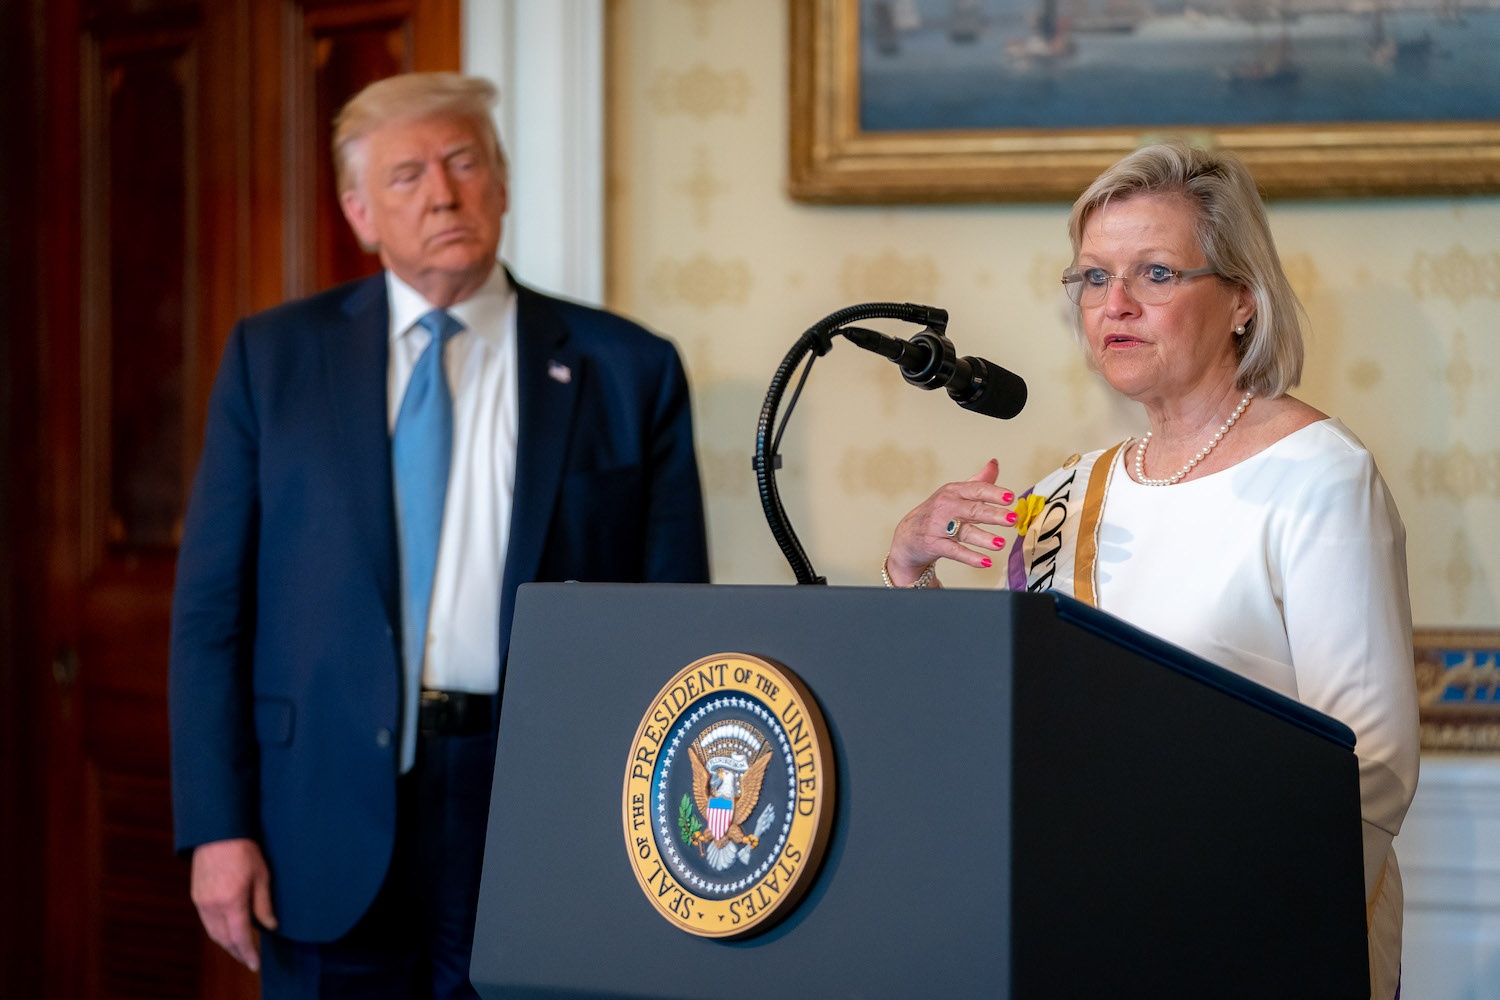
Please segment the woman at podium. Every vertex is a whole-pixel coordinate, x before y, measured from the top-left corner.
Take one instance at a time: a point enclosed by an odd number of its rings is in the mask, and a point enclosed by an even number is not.
[[[1072,457],[1019,498],[997,485],[998,465],[992,460],[967,481],[945,484],[899,522],[882,572],[887,587],[939,587],[936,565],[943,558],[986,569],[996,563],[1011,525],[1021,533],[1004,569],[1009,588],[1064,592],[1344,722],[1357,734],[1372,996],[1386,999],[1399,994],[1402,884],[1392,845],[1418,782],[1419,738],[1403,523],[1370,453],[1342,422],[1287,394],[1300,380],[1304,352],[1301,308],[1282,268],[1253,178],[1236,156],[1170,142],[1139,149],[1104,172],[1074,203],[1068,223],[1074,262],[1062,275],[1087,360],[1115,391],[1141,404],[1149,430],[1109,448]]]

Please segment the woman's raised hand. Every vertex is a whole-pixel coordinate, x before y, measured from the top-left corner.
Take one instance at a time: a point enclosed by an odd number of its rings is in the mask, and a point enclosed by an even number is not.
[[[945,484],[903,518],[896,528],[885,567],[891,584],[899,587],[912,586],[938,559],[945,558],[979,568],[990,568],[1006,541],[989,529],[1015,525],[1017,513],[1007,508],[1016,501],[1012,490],[997,486],[998,462],[992,459],[966,481]]]

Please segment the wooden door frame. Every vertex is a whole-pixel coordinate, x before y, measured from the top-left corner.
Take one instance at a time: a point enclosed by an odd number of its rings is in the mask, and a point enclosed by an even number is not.
[[[19,0],[0,6],[0,116],[15,154],[0,159],[0,294],[9,323],[0,333],[0,648],[0,900],[0,992],[22,996],[82,997],[95,991],[81,904],[99,890],[91,880],[82,792],[59,776],[84,773],[81,705],[53,678],[55,654],[78,642],[82,619],[78,598],[85,562],[80,540],[82,455],[61,443],[81,441],[83,400],[77,377],[83,355],[84,242],[81,149],[83,99],[80,0]],[[253,88],[249,66],[281,67],[285,5],[236,0],[206,6],[206,17],[219,20],[213,39],[251,39],[264,51],[209,55],[210,73],[233,74],[243,113],[209,123],[215,134],[201,164],[237,193],[221,205],[233,216],[203,221],[233,252],[200,262],[215,273],[214,285],[233,291],[205,302],[191,382],[206,391],[233,318],[282,300],[286,235],[269,217],[283,212],[282,175],[263,166],[280,163],[284,106]],[[451,67],[458,60],[458,0],[415,0],[424,18],[417,68]],[[204,937],[203,996],[253,996],[253,983]],[[187,401],[190,425],[200,426],[205,402],[200,391]],[[334,7],[338,0],[302,0],[311,11]],[[273,180],[262,187],[250,182],[253,170]],[[401,6],[364,0],[382,10]]]
[[[80,518],[77,500],[63,484],[78,480],[78,457],[48,447],[56,435],[77,437],[81,399],[62,374],[78,371],[81,287],[79,2],[19,1],[0,5],[0,114],[15,153],[0,160],[0,302],[6,303],[8,326],[0,338],[0,675],[0,900],[0,983],[22,995],[77,995],[83,987],[80,962],[43,959],[59,953],[48,944],[69,933],[62,916],[89,890],[82,862],[82,822],[46,828],[49,803],[71,790],[55,788],[60,755],[75,753],[77,717],[54,679],[54,659],[77,629],[69,591],[78,583],[81,554],[74,545],[58,552]],[[251,231],[234,260],[216,263],[242,274],[233,301],[217,300],[217,314],[205,318],[209,345],[224,337],[234,316],[281,301],[284,292],[281,178],[277,175],[238,207],[246,216],[227,228]],[[418,61],[424,69],[454,64],[459,48],[459,0],[421,0],[429,23]],[[243,164],[252,134],[280,155],[282,105],[259,98],[245,117],[226,116],[236,141],[214,147]],[[272,67],[283,58],[276,42],[285,28],[281,4],[230,5],[261,49],[253,55]],[[67,885],[47,885],[48,858],[73,858]],[[201,386],[210,382],[218,351],[209,348],[197,358]],[[202,399],[190,402],[195,420],[201,420]]]
[[[81,271],[79,4],[31,0],[41,24],[35,42],[36,169],[35,378],[37,397],[26,419],[34,428],[37,475],[30,500],[37,505],[37,570],[32,587],[37,607],[31,619],[34,665],[31,701],[19,708],[33,712],[35,754],[29,760],[40,790],[37,802],[40,844],[25,860],[37,868],[41,895],[32,913],[44,940],[31,960],[39,969],[49,996],[83,996],[87,963],[76,953],[60,951],[55,942],[84,936],[78,903],[89,890],[84,865],[86,841],[80,795],[62,779],[82,773],[80,715],[66,676],[59,678],[51,667],[67,662],[67,652],[76,646],[79,498],[66,484],[78,482],[80,457],[74,449],[53,447],[60,440],[76,441],[81,425],[79,388]],[[60,805],[72,801],[78,805],[62,823]],[[56,903],[60,897],[73,901],[72,913]],[[65,885],[50,877],[64,871]]]
[[[39,413],[38,240],[39,159],[24,155],[0,157],[0,234],[0,301],[7,303],[9,329],[0,335],[0,511],[0,809],[6,818],[0,825],[0,898],[8,901],[0,910],[0,981],[17,995],[42,995],[42,971],[36,959],[44,944],[39,915],[43,906],[43,877],[37,862],[42,850],[43,783],[40,768],[40,729],[34,716],[46,660],[36,623],[41,610],[38,582],[42,579],[44,546],[35,526],[42,522],[37,485],[41,477]],[[43,0],[6,4],[0,11],[0,119],[13,124],[13,150],[37,151],[41,124],[35,86],[40,62],[36,32]]]

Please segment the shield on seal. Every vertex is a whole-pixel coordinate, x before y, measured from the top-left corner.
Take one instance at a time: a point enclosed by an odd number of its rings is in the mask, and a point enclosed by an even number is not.
[[[732,821],[733,815],[733,800],[726,798],[716,797],[709,800],[707,814],[708,827],[715,840],[722,839]]]

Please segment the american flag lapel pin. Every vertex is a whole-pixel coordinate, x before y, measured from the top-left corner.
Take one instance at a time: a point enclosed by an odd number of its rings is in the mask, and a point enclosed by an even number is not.
[[[569,367],[555,360],[550,360],[548,366],[548,376],[555,381],[561,384],[569,384],[572,379],[572,373]]]

